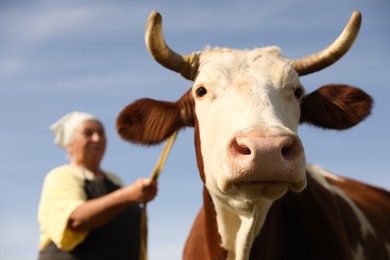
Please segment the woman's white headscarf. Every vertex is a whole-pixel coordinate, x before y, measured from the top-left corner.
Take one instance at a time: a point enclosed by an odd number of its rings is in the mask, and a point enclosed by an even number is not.
[[[80,125],[82,123],[87,120],[91,120],[91,119],[100,121],[96,117],[88,113],[76,111],[69,113],[64,116],[60,119],[54,123],[49,128],[55,136],[54,142],[58,145],[65,149],[69,145],[72,140],[74,134],[77,129]]]

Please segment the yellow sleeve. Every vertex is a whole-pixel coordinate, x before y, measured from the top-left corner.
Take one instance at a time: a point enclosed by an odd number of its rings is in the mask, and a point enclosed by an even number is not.
[[[42,249],[52,240],[57,246],[57,247],[65,251],[69,251],[84,240],[88,233],[87,231],[79,232],[68,229],[68,221],[74,209],[84,202],[87,199],[84,191],[84,180],[76,175],[74,173],[75,169],[69,166],[62,166],[51,171],[44,180],[39,208],[38,215],[38,220],[40,224],[41,232],[41,238],[40,249]]]

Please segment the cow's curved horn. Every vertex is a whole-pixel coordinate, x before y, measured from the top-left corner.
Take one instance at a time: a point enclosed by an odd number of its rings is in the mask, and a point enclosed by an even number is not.
[[[153,10],[149,16],[146,28],[145,35],[145,42],[149,52],[158,63],[169,69],[180,73],[185,79],[193,80],[195,75],[198,68],[198,54],[194,53],[184,56],[178,54],[170,49],[165,42],[162,31],[162,18],[160,14]]]
[[[321,51],[299,59],[293,60],[293,66],[300,76],[312,73],[323,69],[331,65],[341,58],[352,46],[358,34],[360,28],[361,22],[361,13],[358,11],[354,11],[348,23],[341,34],[339,36],[333,43],[326,48]]]

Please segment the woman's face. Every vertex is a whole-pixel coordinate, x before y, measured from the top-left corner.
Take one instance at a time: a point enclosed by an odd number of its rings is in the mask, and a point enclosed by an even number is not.
[[[92,164],[99,165],[103,157],[106,147],[106,142],[107,142],[103,125],[99,121],[93,120],[86,120],[78,127],[75,133],[71,142],[68,146],[67,149],[72,161],[80,165],[90,165]]]

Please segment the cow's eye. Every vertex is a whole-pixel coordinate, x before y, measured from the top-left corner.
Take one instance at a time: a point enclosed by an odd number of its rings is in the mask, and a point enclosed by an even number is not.
[[[301,98],[304,92],[303,88],[298,86],[295,90],[294,92],[294,96],[298,99]]]
[[[198,97],[202,97],[203,96],[207,93],[207,91],[204,87],[200,87],[196,89],[196,94]]]

